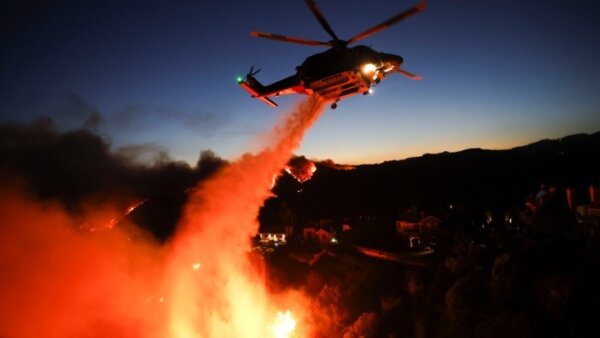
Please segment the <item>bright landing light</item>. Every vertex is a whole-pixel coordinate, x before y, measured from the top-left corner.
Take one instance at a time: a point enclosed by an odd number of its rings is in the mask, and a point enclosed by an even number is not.
[[[377,68],[374,64],[370,63],[369,63],[367,64],[366,64],[361,67],[361,71],[364,75],[368,76],[372,76],[376,70]]]
[[[275,323],[272,328],[275,338],[289,338],[294,331],[296,326],[296,322],[293,318],[289,310],[284,313],[280,312],[277,313],[277,318]]]

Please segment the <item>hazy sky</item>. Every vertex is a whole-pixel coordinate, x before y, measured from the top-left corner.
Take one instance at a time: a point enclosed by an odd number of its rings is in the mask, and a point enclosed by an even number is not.
[[[275,110],[252,98],[234,82],[253,65],[263,69],[257,78],[265,84],[292,74],[307,56],[325,49],[253,38],[248,33],[255,30],[321,40],[329,39],[302,0],[222,1],[62,1],[10,1],[0,4],[1,37],[0,48],[0,123],[12,121],[29,122],[40,116],[51,116],[61,128],[76,128],[86,121],[116,147],[133,144],[151,144],[168,150],[174,159],[195,163],[201,150],[210,149],[229,160],[256,149],[256,136],[271,127],[301,96],[277,97],[280,107]],[[427,10],[362,42],[377,50],[404,56],[404,68],[425,77],[420,83],[394,74],[380,83],[371,96],[356,96],[341,102],[336,110],[328,109],[306,137],[298,154],[317,159],[329,158],[342,163],[370,163],[431,153],[476,147],[502,149],[546,138],[556,138],[574,133],[600,131],[600,1],[519,0],[429,0]],[[347,38],[417,3],[403,0],[317,1],[338,36]]]

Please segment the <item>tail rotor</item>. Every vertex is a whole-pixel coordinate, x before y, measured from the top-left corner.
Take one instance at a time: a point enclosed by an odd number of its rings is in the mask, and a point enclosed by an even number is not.
[[[253,69],[256,67],[252,66],[251,67],[247,75],[247,77],[253,77],[261,71],[261,69],[259,68],[255,70]]]

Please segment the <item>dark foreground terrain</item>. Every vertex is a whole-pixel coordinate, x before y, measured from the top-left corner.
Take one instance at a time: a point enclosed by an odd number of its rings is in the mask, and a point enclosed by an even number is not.
[[[319,306],[315,308],[316,319],[322,329],[321,337],[596,337],[600,332],[597,322],[600,314],[599,268],[600,244],[597,238],[572,230],[535,236],[525,233],[492,233],[475,241],[464,233],[456,233],[446,240],[446,249],[438,251],[426,258],[424,266],[416,266],[374,259],[362,256],[343,244],[329,249],[330,254],[325,254],[312,266],[296,261],[283,249],[267,258],[272,288],[295,287],[307,291]]]

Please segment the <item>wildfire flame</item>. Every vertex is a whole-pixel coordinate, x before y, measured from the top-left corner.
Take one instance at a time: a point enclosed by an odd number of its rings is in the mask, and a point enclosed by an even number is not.
[[[316,165],[311,161],[303,157],[297,157],[292,159],[289,163],[284,169],[286,172],[296,179],[299,183],[303,183],[311,179],[314,173],[317,169]]]
[[[296,326],[296,320],[292,317],[291,313],[288,309],[285,313],[279,312],[278,311],[276,321],[272,328],[273,333],[276,338],[287,338],[291,337],[295,330]]]
[[[144,233],[124,224],[102,232],[71,231],[78,228],[80,222],[58,207],[41,205],[0,186],[0,212],[5,226],[0,241],[0,264],[3,273],[0,286],[0,336],[15,337],[172,337],[176,338],[215,337],[292,337],[307,331],[308,316],[299,296],[281,291],[275,298],[266,287],[263,260],[253,260],[249,254],[250,237],[258,231],[257,215],[265,200],[272,195],[270,187],[273,177],[280,172],[299,145],[304,133],[318,117],[325,104],[321,100],[312,97],[273,129],[263,151],[255,155],[248,155],[231,164],[191,191],[176,233],[169,243],[161,246],[151,240],[145,241]],[[104,222],[110,218],[104,212],[89,215],[89,219]],[[273,323],[279,304],[292,309],[298,321],[289,312],[279,313]],[[124,210],[125,214],[133,212],[143,201]],[[136,236],[137,241],[129,241],[129,236]]]
[[[317,118],[323,107],[323,102],[313,97],[285,118],[284,122],[274,128],[269,138],[269,145],[265,150],[255,155],[246,155],[222,170],[208,181],[203,182],[191,195],[183,215],[179,231],[173,241],[174,250],[169,260],[168,284],[169,288],[169,336],[178,337],[264,337],[275,309],[271,297],[265,287],[261,264],[250,260],[247,254],[250,248],[249,238],[258,231],[257,215],[265,200],[270,197],[273,179],[287,163],[292,153],[299,145],[304,133]],[[289,311],[279,315],[273,331],[276,337],[288,337],[295,328],[296,322]],[[202,262],[201,273],[195,273],[188,265],[198,259]],[[308,171],[312,174],[316,168],[311,162]]]

